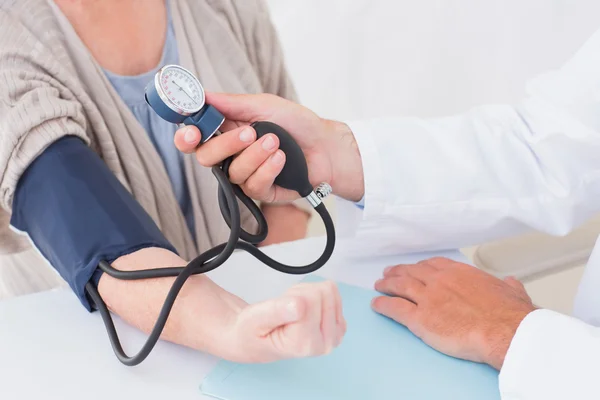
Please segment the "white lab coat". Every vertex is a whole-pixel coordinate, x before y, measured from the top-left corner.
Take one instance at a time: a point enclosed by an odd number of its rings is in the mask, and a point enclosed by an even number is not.
[[[495,105],[478,107],[463,115],[432,120],[412,118],[392,118],[349,123],[357,139],[363,160],[365,176],[365,207],[354,233],[357,251],[365,255],[457,248],[497,239],[533,229],[555,235],[564,235],[600,211],[600,32],[599,30],[565,66],[535,79],[529,85],[527,98],[515,106]],[[504,400],[600,399],[600,328],[594,327],[600,324],[600,244],[590,260],[577,297],[574,318],[546,310],[535,311],[523,321],[511,345],[500,375],[500,390]]]

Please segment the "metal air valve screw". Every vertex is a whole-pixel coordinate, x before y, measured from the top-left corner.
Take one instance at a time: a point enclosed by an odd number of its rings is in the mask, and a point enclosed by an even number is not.
[[[332,188],[329,184],[325,183],[321,183],[315,190],[315,192],[320,199],[324,199],[332,193]]]

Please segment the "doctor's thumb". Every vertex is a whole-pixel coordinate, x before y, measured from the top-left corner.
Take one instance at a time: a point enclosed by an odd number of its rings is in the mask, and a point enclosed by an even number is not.
[[[526,289],[522,282],[511,276],[512,277],[508,277],[504,278],[504,282],[506,283],[518,292],[521,298],[529,303],[531,303],[531,299],[527,293]]]
[[[277,96],[269,94],[236,94],[214,93],[206,93],[206,102],[220,111],[230,121],[253,122],[263,120],[269,120],[271,115],[287,101]]]
[[[201,138],[201,134],[197,127],[193,126],[187,126],[180,129],[175,133],[174,140],[175,145],[178,150],[185,154],[190,154],[194,153],[200,143]]]
[[[301,320],[305,312],[305,303],[302,298],[290,296],[279,298],[249,306],[244,312],[244,318],[248,328],[257,334],[263,336],[267,335],[279,327]]]
[[[510,276],[505,278],[504,279],[505,284],[506,283],[515,289],[523,291],[525,291],[525,288],[523,284],[518,280],[514,277]]]

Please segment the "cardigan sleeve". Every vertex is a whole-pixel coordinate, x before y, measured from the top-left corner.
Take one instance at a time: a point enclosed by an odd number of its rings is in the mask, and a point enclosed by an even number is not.
[[[68,135],[80,137],[85,143],[90,144],[86,129],[86,121],[82,107],[68,87],[68,81],[75,79],[75,74],[66,67],[60,56],[64,51],[55,32],[34,32],[23,24],[20,15],[14,10],[0,8],[0,207],[10,212],[12,208],[13,197],[19,180],[27,168],[46,148],[59,139]]]
[[[101,260],[111,263],[122,256],[147,248],[161,248],[176,253],[176,250],[164,236],[152,219],[125,188],[96,153],[76,137],[65,137],[52,144],[34,161],[21,178],[15,195],[11,224],[15,229],[28,235],[38,251],[69,285],[87,310],[92,311],[92,304],[86,294],[86,286],[91,280],[97,288],[102,273],[98,266]]]

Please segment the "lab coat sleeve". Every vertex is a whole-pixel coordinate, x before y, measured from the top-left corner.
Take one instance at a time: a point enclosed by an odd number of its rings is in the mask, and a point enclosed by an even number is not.
[[[521,324],[511,344],[499,377],[502,400],[555,400],[574,399],[583,400],[600,399],[600,386],[598,382],[600,367],[600,329],[584,323],[576,319],[547,310],[537,310],[529,315]]]
[[[429,120],[406,117],[353,122],[348,123],[356,138],[363,161],[365,180],[365,198],[358,225],[350,232],[356,239],[354,249],[363,256],[459,248],[505,237],[529,230],[536,230],[555,235],[565,235],[600,210],[600,30],[561,68],[538,77],[529,84],[526,97],[517,105],[491,105],[478,107],[462,115]]]

